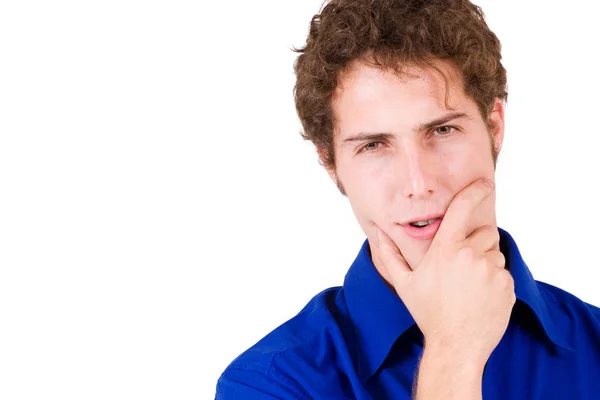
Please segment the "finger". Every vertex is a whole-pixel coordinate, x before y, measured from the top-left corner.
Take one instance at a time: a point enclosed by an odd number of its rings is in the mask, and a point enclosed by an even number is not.
[[[436,243],[449,241],[459,242],[465,240],[466,238],[468,224],[476,207],[484,201],[494,191],[494,182],[488,179],[478,179],[466,187],[457,194],[452,201],[442,220],[440,227],[434,238],[432,243]]]
[[[412,270],[402,255],[400,250],[388,235],[380,228],[374,224],[374,229],[376,233],[376,246],[379,258],[397,291],[401,290],[401,288],[405,286]]]
[[[504,254],[500,251],[498,250],[491,250],[485,253],[485,255],[486,259],[493,265],[503,269],[505,268],[506,262]]]
[[[467,239],[469,246],[478,251],[482,252],[486,252],[493,249],[499,250],[499,242],[500,238],[498,229],[491,225],[485,225],[476,229]]]

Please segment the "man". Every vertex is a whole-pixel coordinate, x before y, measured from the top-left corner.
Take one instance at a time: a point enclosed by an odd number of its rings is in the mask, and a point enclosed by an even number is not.
[[[280,326],[231,363],[217,383],[216,399],[600,399],[600,310],[557,288],[534,280],[510,234],[496,226],[494,181],[496,162],[504,137],[504,103],[507,97],[505,71],[501,63],[500,43],[488,27],[479,8],[465,0],[331,0],[312,21],[309,36],[295,66],[296,76],[295,99],[305,138],[314,142],[321,161],[342,194],[346,195],[367,238],[347,274],[342,287],[331,288],[314,297],[298,315]]]

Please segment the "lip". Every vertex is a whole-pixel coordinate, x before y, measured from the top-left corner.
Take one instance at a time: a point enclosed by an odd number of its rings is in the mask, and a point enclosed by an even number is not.
[[[419,228],[411,226],[408,222],[400,225],[404,228],[405,233],[410,237],[417,240],[430,240],[434,238],[438,230],[444,215],[436,214],[431,215],[427,215],[411,221],[423,221],[433,219],[435,219],[435,221],[425,227]]]

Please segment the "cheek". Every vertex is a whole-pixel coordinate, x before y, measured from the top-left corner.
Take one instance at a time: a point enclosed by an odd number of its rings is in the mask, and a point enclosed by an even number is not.
[[[443,169],[447,182],[451,182],[455,193],[478,178],[483,177],[488,177],[493,178],[493,162],[489,142],[478,140],[476,141],[465,141],[445,150],[440,156],[441,163],[444,167]]]
[[[364,219],[376,219],[388,210],[392,200],[394,179],[391,173],[387,171],[383,163],[359,164],[351,170],[347,170],[346,177],[343,182],[347,190],[347,195],[353,209],[357,217],[361,216]]]

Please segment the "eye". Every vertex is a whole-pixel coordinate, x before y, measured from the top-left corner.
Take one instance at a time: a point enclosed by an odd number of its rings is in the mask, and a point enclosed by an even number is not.
[[[380,144],[383,144],[383,142],[379,141],[373,141],[375,142],[370,142],[363,146],[359,149],[358,153],[361,153],[367,151],[372,151],[378,148]]]
[[[435,128],[433,132],[438,134],[436,135],[438,136],[444,136],[449,134],[455,130],[456,128],[452,126],[440,126],[442,127]]]

